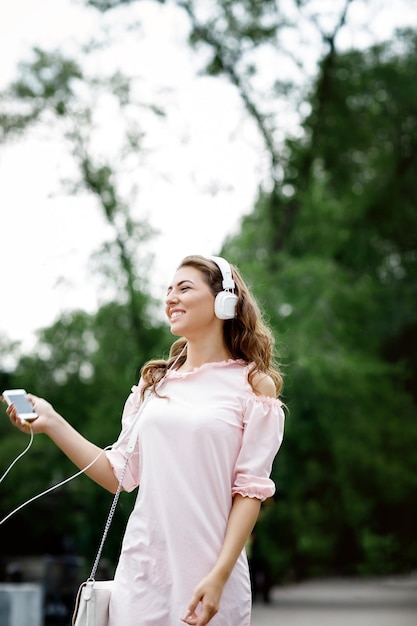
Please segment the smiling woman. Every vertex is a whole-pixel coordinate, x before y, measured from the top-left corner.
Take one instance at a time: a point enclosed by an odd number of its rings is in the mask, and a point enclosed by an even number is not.
[[[169,284],[166,299],[166,311],[173,334],[179,337],[172,345],[168,360],[153,360],[143,366],[138,386],[133,387],[125,403],[119,440],[105,454],[78,433],[43,399],[30,395],[39,418],[33,423],[33,432],[45,432],[78,467],[84,468],[96,460],[86,472],[97,483],[114,492],[121,479],[127,492],[140,487],[135,505],[128,522],[116,571],[110,605],[109,626],[136,626],[138,614],[145,622],[160,626],[176,626],[181,621],[192,626],[250,626],[252,598],[245,546],[258,516],[261,503],[274,494],[275,486],[270,477],[273,462],[283,439],[284,413],[279,396],[282,385],[281,375],[274,361],[272,333],[264,323],[259,309],[237,269],[221,258],[192,255],[184,258]],[[8,410],[13,424],[22,429],[14,409]]]

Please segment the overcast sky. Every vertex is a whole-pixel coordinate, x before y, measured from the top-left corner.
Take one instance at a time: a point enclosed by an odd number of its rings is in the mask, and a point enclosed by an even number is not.
[[[146,63],[141,68],[152,66],[164,88],[174,85],[177,91],[178,138],[172,125],[156,140],[158,154],[149,156],[149,174],[140,180],[140,212],[160,234],[151,240],[150,249],[155,255],[153,278],[156,293],[163,294],[177,264],[185,254],[195,253],[210,254],[217,253],[226,235],[234,229],[240,216],[251,207],[256,190],[258,161],[251,137],[236,136],[240,103],[231,88],[202,78],[196,81],[192,55],[184,44],[185,24],[177,21],[179,12],[169,12],[154,3],[148,10],[148,33],[144,38]],[[77,307],[93,311],[97,305],[98,287],[88,268],[88,260],[106,236],[112,237],[93,198],[67,195],[58,180],[73,170],[61,142],[46,141],[42,135],[2,147],[0,154],[1,216],[2,244],[0,248],[0,262],[3,293],[7,294],[7,305],[0,310],[0,332],[13,339],[24,340],[37,328],[48,325],[66,309]],[[0,12],[0,37],[9,62],[2,66],[3,85],[14,76],[16,58],[26,58],[32,43],[52,48],[76,31],[78,38],[87,37],[88,29],[94,30],[96,13],[82,11],[69,1],[15,0],[8,8],[5,22]],[[174,75],[174,67],[182,67],[181,75]],[[223,182],[220,190],[215,190],[217,181]]]
[[[195,77],[195,59],[185,43],[187,24],[181,13],[172,6],[141,2],[137,4],[145,21],[145,29],[141,35],[145,62],[139,65],[146,79],[146,67],[153,82],[158,76],[159,86],[175,90],[174,116],[163,134],[155,138],[155,154],[150,155],[148,174],[140,179],[140,212],[160,234],[152,240],[149,250],[155,254],[152,278],[156,294],[162,295],[178,262],[188,253],[217,254],[226,236],[237,228],[240,217],[252,208],[260,176],[260,143],[252,125],[244,121],[241,104],[234,90],[225,82]],[[109,234],[94,200],[85,196],[70,196],[63,189],[59,179],[73,174],[73,167],[60,141],[52,141],[38,134],[29,139],[2,146],[0,152],[0,225],[2,237],[0,248],[0,277],[2,284],[2,305],[0,309],[0,335],[30,344],[35,330],[50,324],[65,310],[76,308],[94,311],[100,298],[97,281],[92,277],[88,265],[89,257]],[[65,45],[68,52],[97,29],[101,17],[94,10],[86,10],[81,3],[68,0],[14,0],[0,3],[0,51],[1,57],[0,90],[15,76],[17,60],[27,58],[33,44],[48,49]],[[371,21],[381,38],[388,37],[394,25],[417,24],[417,11],[407,14],[403,9],[411,4],[398,0],[390,13],[382,12]],[[366,3],[357,3],[358,19],[366,22]],[[127,47],[126,64],[134,68],[136,60]],[[347,45],[360,35],[351,34]]]

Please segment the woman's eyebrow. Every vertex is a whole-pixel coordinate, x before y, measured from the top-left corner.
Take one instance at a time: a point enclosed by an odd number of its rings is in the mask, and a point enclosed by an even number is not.
[[[179,281],[176,286],[179,287],[185,283],[190,283],[194,285],[195,283],[190,279],[184,279],[180,281]],[[167,293],[168,293],[172,290],[173,286],[171,284],[167,289]]]

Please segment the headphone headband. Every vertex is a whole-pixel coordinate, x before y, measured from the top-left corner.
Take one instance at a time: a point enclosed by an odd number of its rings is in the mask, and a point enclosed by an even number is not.
[[[224,290],[235,290],[235,283],[232,277],[232,270],[230,264],[224,258],[217,256],[210,256],[209,258],[218,266],[222,274],[223,279],[222,284]]]

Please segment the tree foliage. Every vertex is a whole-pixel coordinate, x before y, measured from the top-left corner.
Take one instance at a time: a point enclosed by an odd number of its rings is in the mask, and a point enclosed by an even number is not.
[[[259,298],[264,302],[283,349],[288,370],[285,393],[290,407],[286,438],[274,472],[281,489],[277,506],[261,521],[269,531],[263,534],[265,553],[273,556],[276,574],[287,572],[297,577],[332,573],[369,574],[405,571],[415,566],[417,551],[412,529],[417,522],[413,504],[416,482],[415,444],[417,439],[416,406],[416,355],[417,215],[414,204],[417,188],[411,172],[417,167],[415,90],[409,79],[416,70],[416,34],[402,31],[391,44],[378,45],[362,53],[348,51],[335,59],[324,109],[317,101],[318,84],[310,94],[311,113],[304,122],[305,140],[289,142],[289,159],[279,200],[281,205],[297,203],[299,208],[283,252],[276,253],[277,272],[268,275],[258,270],[273,252],[268,246],[269,196],[262,192],[253,214],[244,219],[240,234],[225,243],[224,250],[236,258],[251,276]],[[312,161],[308,184],[299,181],[306,159]],[[316,106],[321,106],[320,132],[316,132]],[[293,191],[288,199],[285,193],[286,185]]]
[[[189,40],[201,62],[201,69],[215,80],[227,78],[236,89],[263,142],[265,166],[254,211],[243,219],[238,233],[224,241],[223,252],[246,276],[273,327],[285,377],[284,399],[289,408],[284,443],[272,471],[278,487],[275,505],[267,508],[256,529],[261,551],[271,563],[276,581],[331,574],[375,574],[410,571],[417,561],[415,494],[416,490],[417,314],[416,188],[417,144],[416,84],[417,34],[409,30],[398,32],[393,40],[361,50],[338,50],[338,36],[349,20],[349,10],[354,1],[337,2],[330,16],[312,0],[281,3],[276,0],[219,0],[208,7],[191,0],[177,0],[176,5],[189,17]],[[94,315],[72,311],[40,334],[34,354],[18,356],[15,371],[4,375],[8,385],[23,386],[44,395],[82,431],[102,446],[114,441],[122,404],[144,360],[167,351],[170,342],[165,326],[152,322],[153,304],[142,277],[137,275],[136,252],[148,234],[145,222],[132,220],[129,200],[122,195],[120,174],[112,159],[99,158],[89,139],[94,125],[92,94],[111,85],[121,111],[129,112],[121,154],[141,153],[142,145],[131,96],[130,81],[119,74],[101,82],[85,76],[78,65],[61,56],[36,50],[34,62],[22,67],[22,74],[8,92],[0,123],[6,140],[38,124],[63,122],[63,132],[78,167],[80,185],[95,196],[113,236],[96,260],[114,294]],[[64,535],[75,537],[76,549],[90,557],[96,546],[110,501],[86,479],[81,478],[14,516],[15,527],[22,530],[33,515],[33,536],[19,548],[30,551],[35,535],[39,546],[51,547],[49,518],[53,515],[57,546]],[[73,470],[48,440],[35,438],[31,465],[19,464],[12,470],[18,489],[8,492],[1,502],[2,514]],[[303,46],[287,45],[289,34],[301,31],[300,23],[313,29],[321,57],[314,79],[306,72]],[[22,444],[21,436],[1,421],[1,459],[11,459]],[[125,493],[109,548],[114,560],[132,498]],[[85,3],[105,12],[134,2],[91,0]],[[283,76],[284,59],[291,62],[291,72]],[[90,102],[78,97],[88,89]],[[4,341],[5,351],[17,351]]]

